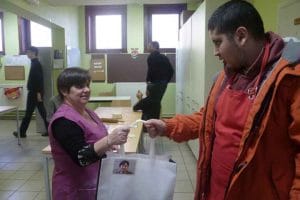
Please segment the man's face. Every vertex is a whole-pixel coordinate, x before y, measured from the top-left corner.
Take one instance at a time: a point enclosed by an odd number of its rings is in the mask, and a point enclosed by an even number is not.
[[[28,58],[31,59],[35,58],[36,57],[34,52],[29,50],[27,50],[26,53]]]
[[[147,46],[147,51],[151,53],[152,51],[153,53],[154,49],[151,43],[150,42]]]
[[[127,172],[128,171],[128,167],[129,167],[127,163],[125,163],[120,166],[122,172]]]
[[[209,35],[214,45],[214,55],[216,56],[223,62],[224,66],[228,67],[230,70],[237,71],[242,67],[242,61],[244,57],[243,51],[239,46],[239,41],[235,40],[235,36],[230,37],[227,35],[222,33],[218,33],[215,31],[209,31]]]

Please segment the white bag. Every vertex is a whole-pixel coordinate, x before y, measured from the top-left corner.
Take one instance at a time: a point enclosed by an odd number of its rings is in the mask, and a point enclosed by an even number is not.
[[[151,139],[150,144],[150,151],[149,155],[141,154],[124,154],[124,146],[121,154],[111,154],[107,156],[107,158],[102,159],[97,195],[97,200],[172,200],[176,181],[176,163],[169,161],[170,156],[155,156],[155,143],[154,139]]]

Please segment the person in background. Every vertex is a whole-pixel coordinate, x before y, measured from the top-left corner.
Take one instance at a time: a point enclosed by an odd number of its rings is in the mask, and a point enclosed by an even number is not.
[[[113,145],[118,145],[126,143],[130,127],[126,125],[115,128],[109,136],[105,126],[94,112],[86,108],[91,92],[89,86],[91,78],[88,71],[80,68],[66,68],[59,76],[57,80],[57,85],[60,97],[64,101],[53,115],[48,129],[52,155],[54,160],[54,168],[52,182],[52,194],[53,200],[94,200],[96,197],[96,188],[101,158],[105,157],[105,152],[112,149]]]
[[[173,76],[174,72],[174,70],[168,58],[164,55],[160,53],[159,48],[159,44],[157,41],[153,41],[148,44],[148,50],[150,54],[147,59],[148,69],[146,79],[147,87],[151,87],[154,92],[151,92],[149,96],[151,99],[155,99],[155,103],[160,104],[155,107],[161,107],[161,99],[162,99],[165,92],[168,84]]]
[[[161,107],[160,103],[159,98],[155,98],[155,91],[152,89],[156,88],[151,86],[153,85],[150,84],[148,85],[147,86],[146,92],[146,96],[144,99],[142,92],[139,90],[136,95],[139,101],[133,106],[133,110],[136,111],[141,110],[142,112],[142,120],[155,119],[159,119],[160,115],[160,111]]]
[[[46,119],[46,111],[43,102],[44,85],[43,78],[43,73],[42,66],[39,61],[38,58],[38,49],[32,46],[27,49],[26,54],[27,52],[27,56],[31,61],[31,65],[27,84],[27,88],[28,92],[27,97],[26,109],[24,118],[22,120],[20,128],[20,137],[22,138],[26,138],[26,132],[30,123],[32,115],[34,111],[35,107],[37,107],[40,114],[43,120],[46,129],[46,131],[48,127],[48,123]],[[44,136],[48,136],[48,135],[47,131],[41,135]],[[17,132],[13,132],[13,135],[17,137]]]
[[[63,102],[63,101],[60,96],[61,95],[54,95],[56,96],[52,96],[49,101],[47,117],[47,120],[49,123],[53,115],[59,107]]]
[[[215,81],[208,96],[207,103],[200,111],[190,115],[176,115],[173,119],[159,120],[149,120],[144,123],[151,137],[159,135],[168,137],[178,142],[199,138],[199,157],[197,171],[197,182],[194,200],[258,200],[291,199],[295,200],[300,198],[300,81],[300,43],[290,42],[285,44],[281,37],[271,32],[265,33],[262,20],[259,14],[252,4],[246,1],[231,0],[220,6],[208,20],[208,29],[209,35],[214,45],[214,53],[224,65],[224,69],[220,72]]]

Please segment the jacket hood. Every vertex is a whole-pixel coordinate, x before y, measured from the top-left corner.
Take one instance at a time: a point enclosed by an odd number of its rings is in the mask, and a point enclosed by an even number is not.
[[[273,65],[274,63],[278,61],[281,56],[285,45],[283,39],[278,35],[272,32],[267,32],[266,35],[266,39],[270,44],[270,52],[267,64],[269,66]]]

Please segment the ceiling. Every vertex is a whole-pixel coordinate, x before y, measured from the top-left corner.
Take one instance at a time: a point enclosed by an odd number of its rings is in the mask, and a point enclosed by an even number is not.
[[[105,5],[124,4],[165,4],[184,3],[198,3],[204,1],[202,0],[47,0],[48,4],[49,4],[53,6],[71,6],[90,5]]]

